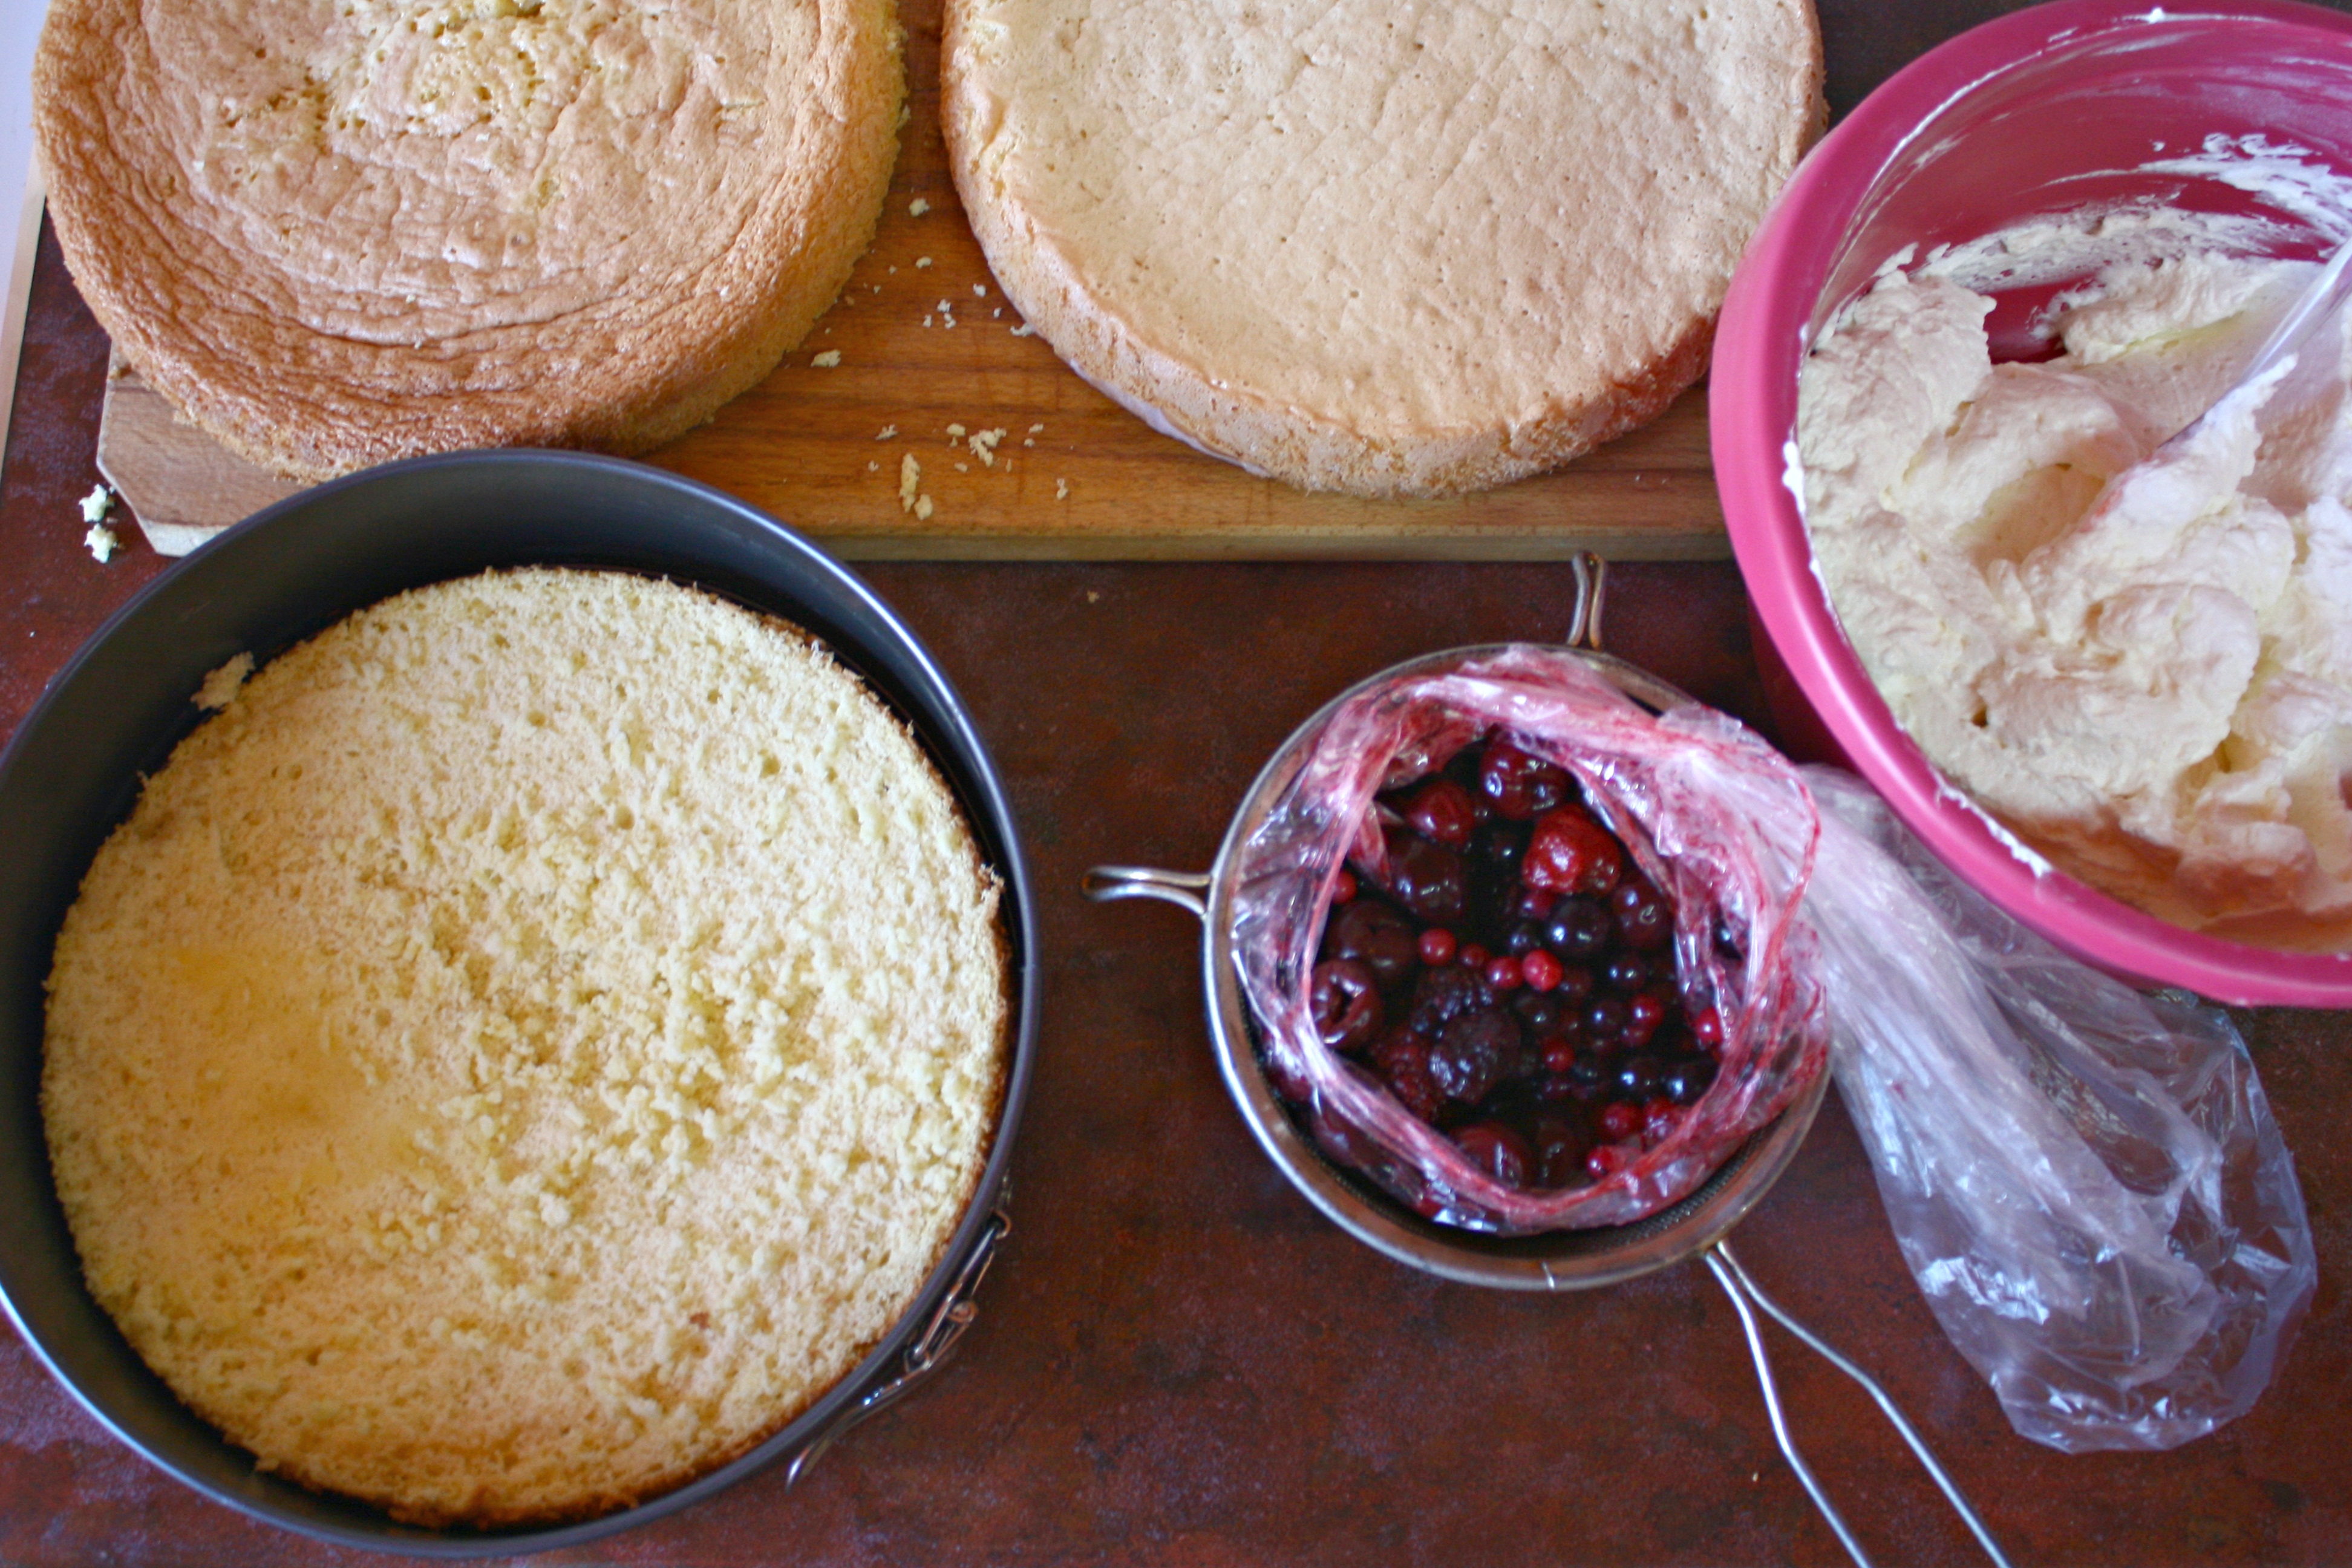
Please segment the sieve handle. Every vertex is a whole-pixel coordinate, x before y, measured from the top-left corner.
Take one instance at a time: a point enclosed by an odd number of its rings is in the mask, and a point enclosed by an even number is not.
[[[1809,1496],[1859,1568],[1872,1568],[1868,1559],[1801,1457],[1789,1431],[1769,1356],[1753,1308],[1759,1308],[1871,1394],[1998,1568],[2011,1568],[2007,1559],[1978,1514],[1883,1386],[1759,1290],[1726,1240],[1718,1240],[1704,1253],[1706,1262],[1732,1301],[1740,1319],[1778,1444]]]
[[[1082,879],[1081,889],[1087,899],[1099,902],[1135,898],[1149,898],[1179,905],[1205,921],[1209,874],[1182,873],[1145,867],[1103,866],[1090,868]]]

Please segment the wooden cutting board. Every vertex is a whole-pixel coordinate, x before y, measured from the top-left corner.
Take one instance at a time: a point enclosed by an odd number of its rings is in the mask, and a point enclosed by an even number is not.
[[[1013,559],[1353,558],[1548,559],[1591,549],[1617,559],[1719,557],[1729,553],[1709,464],[1704,389],[1693,391],[1657,422],[1555,473],[1475,496],[1441,501],[1381,501],[1306,493],[1248,474],[1156,433],[1070,372],[1000,295],[956,200],[937,116],[940,0],[903,0],[911,113],[878,236],[838,302],[772,377],[647,460],[733,493],[854,558]],[[163,398],[119,364],[102,411],[98,462],[160,552],[180,554],[296,488],[243,462],[176,417]],[[901,503],[903,463],[916,461],[916,508]],[[971,432],[1005,432],[986,458],[971,449]]]

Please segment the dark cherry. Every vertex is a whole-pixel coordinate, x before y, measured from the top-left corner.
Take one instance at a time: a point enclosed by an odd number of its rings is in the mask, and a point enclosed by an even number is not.
[[[1604,1064],[1594,1057],[1580,1056],[1569,1070],[1568,1077],[1572,1085],[1586,1098],[1597,1095],[1606,1087],[1609,1072]]]
[[[1639,1049],[1649,1045],[1657,1035],[1668,1011],[1669,1003],[1654,990],[1639,992],[1629,997],[1627,1002],[1628,1020],[1622,1036],[1629,1048]]]
[[[1533,921],[1524,921],[1510,928],[1503,942],[1503,952],[1513,957],[1522,957],[1538,949],[1543,943],[1543,930]]]
[[[1515,821],[1528,821],[1566,799],[1570,779],[1563,769],[1504,741],[1497,741],[1488,745],[1479,765],[1478,789],[1500,817]]]
[[[1315,1022],[1324,1044],[1334,1050],[1352,1053],[1370,1044],[1379,1034],[1383,1019],[1382,1004],[1375,978],[1370,967],[1357,960],[1329,960],[1315,967],[1311,974],[1310,1005]]]
[[[1474,1123],[1457,1130],[1452,1136],[1472,1165],[1503,1184],[1517,1186],[1526,1185],[1536,1164],[1534,1154],[1518,1133],[1502,1122],[1490,1121]]]
[[[1412,834],[1392,829],[1386,837],[1390,889],[1409,913],[1425,923],[1452,927],[1460,925],[1467,911],[1467,885],[1462,860],[1455,852]]]
[[[1619,1142],[1634,1136],[1640,1130],[1642,1122],[1642,1110],[1635,1103],[1618,1100],[1604,1107],[1600,1118],[1600,1131],[1602,1139],[1610,1142]]]
[[[1542,1039],[1538,1047],[1541,1064],[1546,1072],[1563,1076],[1571,1073],[1579,1058],[1573,1041],[1566,1036],[1554,1034]]]
[[[1611,945],[1616,934],[1615,921],[1605,906],[1594,900],[1570,897],[1558,904],[1545,930],[1546,944],[1563,961],[1574,963],[1595,958]]]
[[[1582,1018],[1586,1033],[1596,1040],[1612,1040],[1622,1035],[1629,1017],[1628,1005],[1621,996],[1604,994],[1591,1000],[1586,1006]]]
[[[1562,963],[1559,981],[1552,989],[1563,1003],[1573,1004],[1581,1003],[1590,997],[1595,987],[1594,977],[1590,970],[1579,964]]]
[[[1539,924],[1548,921],[1558,900],[1556,895],[1538,889],[1521,886],[1515,889],[1510,898],[1510,911],[1515,920]]]
[[[1538,1184],[1547,1187],[1565,1187],[1577,1182],[1583,1176],[1587,1141],[1573,1121],[1564,1116],[1545,1115],[1538,1117],[1534,1124],[1532,1143]]]
[[[1343,868],[1336,874],[1331,898],[1332,906],[1336,908],[1346,906],[1353,901],[1359,890],[1357,882],[1352,873]]]
[[[1405,823],[1419,836],[1457,852],[1468,847],[1476,824],[1473,797],[1461,784],[1442,776],[1424,783],[1409,796],[1401,814]]]
[[[1507,1014],[1492,1010],[1466,1014],[1447,1025],[1430,1051],[1430,1070],[1436,1086],[1450,1099],[1470,1105],[1485,1100],[1498,1083],[1507,1066],[1515,1058],[1522,1044],[1517,1026]]]
[[[1491,821],[1481,826],[1474,835],[1470,850],[1471,857],[1515,879],[1528,841],[1529,830],[1525,825],[1503,821]]]
[[[1550,996],[1535,991],[1518,993],[1513,997],[1512,1007],[1531,1037],[1540,1037],[1559,1032],[1562,1013],[1559,1003]]]
[[[1674,905],[1666,896],[1643,879],[1636,879],[1622,884],[1611,896],[1611,907],[1622,938],[1627,945],[1643,952],[1655,950],[1671,941],[1674,934]]]
[[[1610,989],[1622,993],[1635,993],[1647,985],[1651,978],[1651,965],[1637,954],[1622,952],[1611,954],[1601,965],[1601,979]]]
[[[1335,913],[1327,928],[1321,953],[1325,959],[1353,960],[1370,968],[1377,984],[1384,988],[1398,984],[1417,968],[1418,939],[1412,923],[1395,909],[1376,899],[1360,898]]]
[[[1696,1102],[1714,1080],[1717,1068],[1714,1059],[1702,1056],[1688,1056],[1676,1058],[1667,1064],[1659,1082],[1661,1091],[1677,1105],[1688,1106]]]
[[[1495,1007],[1498,1001],[1477,973],[1460,967],[1451,966],[1423,970],[1414,986],[1408,1019],[1412,1030],[1433,1037],[1457,1017]]]
[[[1517,990],[1523,984],[1524,973],[1517,960],[1510,957],[1498,957],[1491,960],[1482,973],[1489,988],[1498,993],[1506,993]]]
[[[1657,1058],[1647,1055],[1635,1055],[1628,1058],[1619,1064],[1615,1077],[1618,1089],[1630,1098],[1645,1100],[1656,1094],[1662,1084],[1662,1067]]]

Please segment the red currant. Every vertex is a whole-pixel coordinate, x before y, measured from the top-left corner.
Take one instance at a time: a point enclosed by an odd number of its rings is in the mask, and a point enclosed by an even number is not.
[[[1418,952],[1422,963],[1433,967],[1443,966],[1454,957],[1457,946],[1456,940],[1451,931],[1441,927],[1429,927],[1421,932],[1418,939]]]
[[[1560,984],[1564,974],[1564,966],[1549,952],[1539,948],[1526,954],[1519,962],[1522,975],[1528,986],[1538,992],[1549,992]]]

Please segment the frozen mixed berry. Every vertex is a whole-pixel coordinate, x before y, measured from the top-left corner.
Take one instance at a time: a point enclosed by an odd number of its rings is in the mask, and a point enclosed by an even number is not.
[[[1665,945],[1674,935],[1674,906],[1665,895],[1639,878],[1623,882],[1611,895],[1610,905],[1624,943],[1638,951],[1648,952]]]
[[[1454,1141],[1473,1167],[1508,1185],[1526,1185],[1535,1167],[1535,1159],[1524,1137],[1502,1122],[1490,1121],[1470,1124],[1454,1132]]]
[[[1340,872],[1310,989],[1313,1017],[1327,1044],[1361,1061],[1407,1111],[1448,1133],[1475,1166],[1510,1184],[1562,1187],[1609,1177],[1667,1138],[1717,1078],[1722,1018],[1677,972],[1675,901],[1635,868],[1631,852],[1588,807],[1566,771],[1499,735],[1489,735],[1428,776],[1386,795],[1382,877]],[[1741,942],[1718,921],[1713,934],[1717,956],[1736,963]],[[1303,1083],[1279,1086],[1308,1116]]]
[[[1410,833],[1391,829],[1386,841],[1390,890],[1409,914],[1424,922],[1454,927],[1462,922],[1467,910],[1467,885],[1460,856],[1449,848]]]
[[[1423,838],[1456,851],[1468,848],[1476,823],[1474,803],[1468,792],[1449,778],[1438,777],[1423,784],[1410,796],[1402,813],[1405,825]]]
[[[1570,784],[1565,770],[1504,740],[1489,742],[1478,764],[1478,787],[1497,816],[1511,821],[1524,821],[1535,817],[1565,799]]]
[[[1576,962],[1594,958],[1608,950],[1616,936],[1615,922],[1605,906],[1591,899],[1570,898],[1558,903],[1545,931],[1547,945],[1564,961]]]
[[[1465,1014],[1446,1025],[1430,1050],[1430,1072],[1438,1088],[1451,1099],[1471,1105],[1485,1099],[1499,1082],[1508,1063],[1517,1056],[1521,1044],[1517,1027],[1507,1014],[1496,1008]]]
[[[1311,975],[1310,1007],[1323,1044],[1340,1052],[1354,1052],[1370,1044],[1379,1033],[1383,1020],[1382,1002],[1371,969],[1359,961],[1337,958],[1317,965]]]
[[[1625,851],[1617,839],[1580,806],[1559,806],[1538,818],[1520,867],[1520,877],[1527,887],[1555,895],[1605,895],[1616,888],[1626,866]]]

